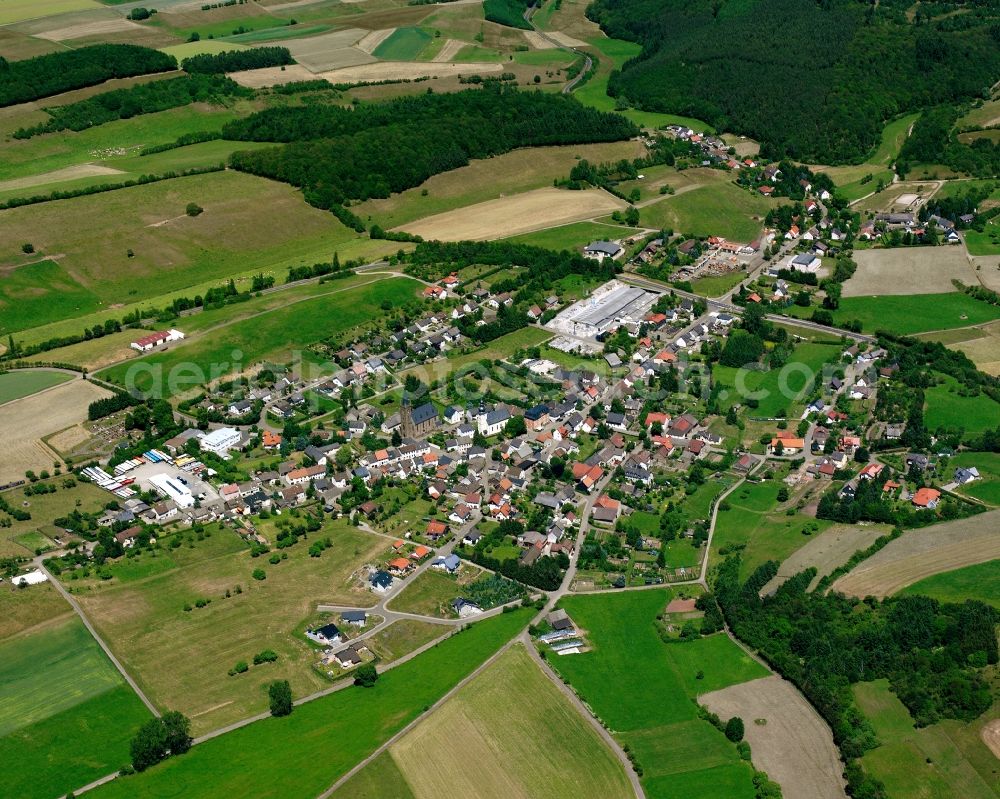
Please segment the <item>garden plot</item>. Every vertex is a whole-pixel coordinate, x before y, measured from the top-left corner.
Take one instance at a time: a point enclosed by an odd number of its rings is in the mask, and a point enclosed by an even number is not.
[[[406,231],[431,239],[454,241],[467,240],[482,240],[510,236],[565,224],[606,214],[625,207],[625,203],[609,194],[600,190],[566,191],[553,188],[545,188],[485,202],[431,216],[405,225]]]
[[[746,739],[751,746],[754,765],[764,771],[780,785],[784,799],[844,799],[846,795],[842,775],[843,765],[829,728],[799,692],[790,683],[775,675],[734,685],[699,697],[699,702],[724,720],[736,715],[744,719]]]
[[[854,258],[858,265],[857,273],[843,284],[843,297],[882,295],[903,295],[945,293],[956,290],[952,280],[957,279],[966,284],[977,283],[976,276],[962,246],[942,246],[933,247],[912,247],[906,248],[861,250],[855,251]]]

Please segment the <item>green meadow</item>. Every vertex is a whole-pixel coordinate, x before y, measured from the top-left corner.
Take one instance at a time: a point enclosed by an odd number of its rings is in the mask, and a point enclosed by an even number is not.
[[[399,27],[376,47],[373,53],[375,57],[385,60],[400,61],[409,61],[416,60],[420,53],[432,40],[432,36],[424,30],[418,27]]]
[[[720,236],[732,241],[750,242],[760,234],[763,216],[775,205],[773,201],[726,182],[713,183],[672,196],[643,207],[640,211],[642,224],[647,227],[673,230],[675,234],[683,234],[693,236]]]
[[[724,635],[684,643],[666,644],[660,640],[655,625],[656,615],[662,612],[672,594],[668,589],[641,592],[569,597],[561,603],[578,626],[585,630],[592,651],[575,656],[551,658],[550,662],[634,756],[643,769],[642,785],[649,799],[683,796],[692,799],[716,799],[720,796],[751,799],[754,795],[751,765],[739,759],[734,746],[711,724],[698,718],[694,695],[765,676],[767,672]]]
[[[16,370],[0,375],[0,404],[27,396],[68,381],[73,376],[64,373],[33,370]]]
[[[961,487],[959,493],[975,498],[992,505],[1000,505],[1000,453],[976,452],[965,451],[957,454],[949,459],[949,468],[960,467],[977,467],[981,478]],[[947,478],[951,478],[950,473]]]
[[[929,430],[945,427],[964,430],[968,434],[976,434],[996,427],[1000,418],[1000,404],[984,393],[972,397],[962,396],[959,392],[960,386],[954,378],[944,376],[943,382],[925,390],[925,422]]]
[[[198,338],[168,351],[116,366],[102,373],[103,378],[121,385],[131,384],[145,392],[154,387],[154,374],[162,375],[164,396],[170,396],[228,373],[241,364],[244,368],[262,360],[290,354],[291,347],[305,348],[312,344],[368,322],[384,312],[383,304],[391,308],[404,304],[413,298],[417,283],[407,278],[392,278],[273,309],[213,330]],[[172,373],[181,381],[172,387],[167,379]]]
[[[57,795],[93,780],[124,764],[128,758],[128,742],[137,726],[150,714],[107,659],[81,622],[74,616],[70,620],[0,642],[0,761],[5,763],[4,790],[12,796],[40,797]]]
[[[872,332],[882,329],[904,335],[969,326],[1000,318],[1000,307],[990,305],[958,292],[939,294],[891,295],[872,297],[846,297],[841,299],[840,308],[833,314],[836,325],[859,319],[865,332]],[[808,318],[812,313],[812,309],[797,309],[791,305],[787,312]]]
[[[973,599],[986,602],[1000,608],[1000,559],[940,573],[923,579],[905,588],[900,594],[914,596],[927,596],[943,602],[961,603],[968,599]]]

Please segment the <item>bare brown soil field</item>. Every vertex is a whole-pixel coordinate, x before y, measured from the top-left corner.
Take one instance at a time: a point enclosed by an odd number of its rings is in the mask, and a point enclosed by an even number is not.
[[[414,79],[425,77],[438,78],[442,77],[461,76],[500,72],[504,69],[503,64],[482,62],[459,63],[423,62],[394,62],[386,61],[365,64],[319,73],[318,77],[324,78],[332,83],[352,83],[373,81]]]
[[[996,534],[1000,526],[1000,509],[968,518],[935,525],[905,533],[832,584],[832,590],[859,597],[871,596],[882,597],[891,595],[923,578],[943,572],[1000,558],[1000,537]]]
[[[37,34],[38,37],[52,41],[59,42],[91,36],[143,30],[142,26],[123,18],[102,20],[84,24],[80,24],[48,30]]]
[[[120,170],[96,164],[81,164],[23,178],[0,181],[0,192],[20,189],[81,178],[110,175],[125,174]]]
[[[855,250],[854,258],[859,266],[854,276],[843,284],[843,296],[848,297],[882,295],[908,295],[952,292],[956,289],[951,279],[958,279],[967,284],[977,283],[975,273],[967,258],[964,247],[952,245],[935,247],[920,247],[889,249]]]
[[[374,60],[369,51],[364,51],[354,45],[367,38],[370,31],[356,27],[310,37],[269,42],[269,45],[287,47],[298,63],[313,73],[321,73],[344,67],[350,67],[365,64]]]
[[[111,395],[106,390],[86,381],[74,380],[44,392],[8,403],[0,407],[0,436],[5,442],[3,456],[0,460],[0,484],[23,477],[26,470],[52,469],[54,453],[40,441],[43,437],[80,423],[87,418],[87,408],[90,402]]]
[[[438,53],[432,60],[434,62],[445,62],[450,61],[460,52],[462,48],[466,46],[465,42],[455,39],[448,39]]]
[[[746,739],[751,746],[753,763],[781,786],[784,799],[846,799],[842,773],[843,765],[829,728],[812,707],[790,683],[775,675],[728,687],[699,697],[701,704],[724,719],[739,715],[744,721]]]
[[[521,194],[485,202],[428,217],[405,225],[407,231],[431,239],[455,241],[488,239],[512,236],[607,214],[625,207],[626,203],[600,190],[566,191],[553,188],[543,188]]]
[[[377,47],[395,31],[395,28],[387,28],[381,30],[371,31],[360,40],[357,44],[358,49],[371,55]]]
[[[867,548],[881,535],[890,532],[889,528],[881,525],[868,524],[866,525],[836,525],[811,538],[808,543],[782,562],[777,575],[765,585],[761,592],[762,595],[771,594],[782,584],[796,574],[810,567],[817,568],[817,573],[810,587],[811,591],[820,579],[848,561],[853,553]]]

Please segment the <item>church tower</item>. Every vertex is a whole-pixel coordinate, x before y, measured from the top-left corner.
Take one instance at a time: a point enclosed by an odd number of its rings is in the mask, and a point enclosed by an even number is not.
[[[412,408],[408,394],[404,392],[400,410],[401,430],[403,438],[416,438],[416,432],[412,414]]]

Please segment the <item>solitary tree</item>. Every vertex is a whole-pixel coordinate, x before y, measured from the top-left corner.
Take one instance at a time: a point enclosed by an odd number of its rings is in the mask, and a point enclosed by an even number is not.
[[[132,764],[136,771],[142,771],[158,762],[165,757],[167,749],[167,733],[160,719],[151,719],[142,725],[131,742],[130,749]]]
[[[744,736],[744,723],[740,717],[734,716],[728,720],[725,729],[725,735],[732,742],[736,743],[742,740]]]
[[[188,216],[195,217],[199,215],[203,212],[203,208],[196,204],[192,202],[186,206],[186,213]]]
[[[289,715],[292,711],[292,696],[290,686],[288,680],[279,680],[271,683],[268,689],[271,715],[277,717]]]
[[[379,676],[374,663],[366,663],[359,666],[355,674],[355,684],[368,688],[373,687]]]

